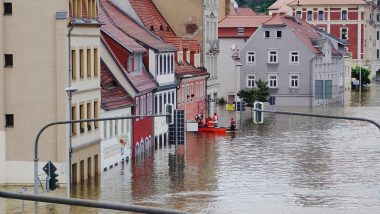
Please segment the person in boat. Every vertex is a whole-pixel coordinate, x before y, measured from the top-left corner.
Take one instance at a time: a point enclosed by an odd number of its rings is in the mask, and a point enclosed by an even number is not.
[[[233,118],[231,118],[231,124],[230,125],[231,131],[235,131],[236,129],[236,120]]]
[[[214,113],[213,119],[214,123],[214,127],[217,128],[218,126],[218,117],[217,113]]]
[[[205,119],[206,119],[204,115],[204,113],[201,114],[201,119],[200,126],[205,126],[206,124]]]
[[[207,120],[207,127],[214,127],[214,122],[212,118],[210,117],[208,117]]]

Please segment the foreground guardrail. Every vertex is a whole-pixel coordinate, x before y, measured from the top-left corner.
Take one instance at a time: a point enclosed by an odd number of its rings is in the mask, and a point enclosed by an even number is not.
[[[130,211],[140,213],[164,214],[184,214],[188,212],[174,210],[151,207],[134,205],[105,202],[82,199],[67,198],[57,197],[44,196],[31,194],[25,194],[0,191],[0,198],[16,199],[21,200],[34,201],[58,204],[79,206],[96,208],[112,210],[125,211]]]

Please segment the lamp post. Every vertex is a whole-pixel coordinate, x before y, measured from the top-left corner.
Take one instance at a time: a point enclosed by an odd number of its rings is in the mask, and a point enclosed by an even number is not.
[[[72,182],[71,177],[72,171],[71,167],[72,151],[72,128],[73,124],[71,123],[67,125],[68,131],[68,135],[69,141],[67,145],[67,189],[67,197],[70,198],[71,196],[71,184]],[[72,94],[78,90],[77,88],[73,87],[69,87],[64,90],[67,92],[69,100],[68,105],[68,114],[69,118],[67,119],[71,120],[72,118],[72,107],[71,109],[72,103]]]
[[[237,95],[240,88],[240,69],[242,65],[244,64],[240,63],[240,56],[239,52],[235,52],[231,57],[235,63],[236,70],[235,79],[235,102],[237,106],[237,102],[241,101],[240,100]],[[242,115],[241,107],[240,108],[239,114],[240,120],[240,127],[241,125],[242,117],[241,113]],[[240,105],[241,106],[241,102]]]

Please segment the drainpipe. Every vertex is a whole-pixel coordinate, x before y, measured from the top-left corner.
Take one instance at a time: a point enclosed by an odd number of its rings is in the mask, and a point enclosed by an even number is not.
[[[209,100],[207,98],[207,87],[208,89],[207,84],[208,80],[210,77],[210,73],[207,72],[207,76],[205,82],[205,91],[204,89],[205,93],[205,104],[207,108],[206,110],[208,111],[204,112],[207,114],[205,115],[209,115],[209,107],[208,109]]]
[[[313,82],[314,78],[313,61],[314,62],[316,58],[316,55],[312,55],[312,57],[310,61],[310,107],[314,106],[313,105],[313,94],[314,94],[315,97],[315,92],[313,93],[313,84],[314,86]]]
[[[67,128],[68,128],[69,137],[68,154],[68,166],[67,173],[68,171],[67,190],[67,195],[69,199],[71,195],[72,171],[71,167],[72,159],[72,124],[69,124]],[[71,86],[72,65],[71,44],[71,33],[73,29],[73,26],[70,26],[70,28],[67,37],[68,35],[68,60],[69,64],[68,73],[68,88],[72,87]],[[72,94],[70,92],[69,96],[68,107],[68,112],[69,118],[67,119],[71,120],[72,116],[71,105]]]

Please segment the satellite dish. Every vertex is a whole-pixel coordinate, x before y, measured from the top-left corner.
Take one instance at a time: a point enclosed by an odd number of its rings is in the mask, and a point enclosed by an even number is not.
[[[231,47],[232,50],[235,50],[236,48],[236,44],[232,44]]]

